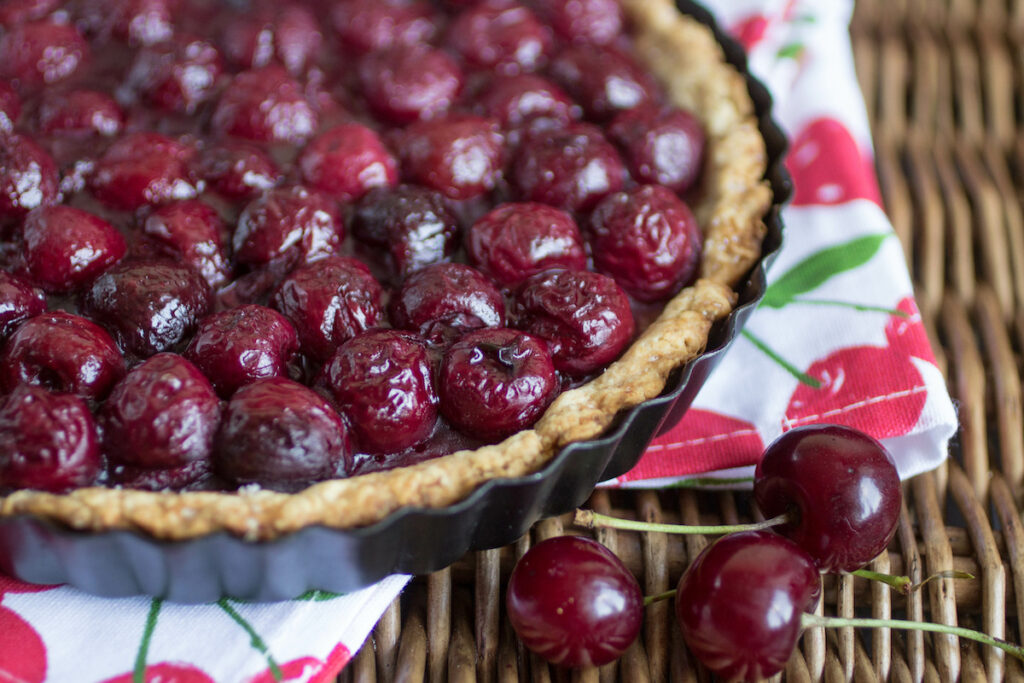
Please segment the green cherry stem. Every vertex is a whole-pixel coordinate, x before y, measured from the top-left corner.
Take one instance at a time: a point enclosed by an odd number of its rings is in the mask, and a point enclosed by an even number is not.
[[[133,668],[133,683],[144,683],[147,664],[148,651],[156,625],[163,600],[158,598],[154,598],[151,603],[145,622],[144,630],[140,642]]]
[[[791,303],[798,303],[808,305],[815,305],[831,307],[841,307],[863,312],[878,312],[902,318],[909,318],[908,314],[900,310],[880,306],[876,306],[838,300],[820,299],[814,299],[798,297],[794,297]]]
[[[790,519],[788,515],[784,514],[756,523],[732,525],[682,525],[653,523],[617,518],[605,515],[589,510],[577,509],[574,519],[574,524],[587,529],[604,528],[645,532],[655,532],[675,534],[693,534],[722,535],[735,532],[767,529],[787,523]]]
[[[849,573],[855,576],[888,585],[898,592],[904,595],[909,595],[919,590],[930,581],[943,578],[956,579],[975,579],[974,575],[964,572],[951,570],[938,572],[929,576],[919,583],[913,584],[909,576],[900,576],[880,573],[865,569],[860,569]]]
[[[785,359],[765,342],[747,330],[742,330],[741,335],[753,344],[757,348],[803,384],[815,389],[821,388],[822,382],[802,371]]]
[[[231,606],[227,599],[220,599],[216,604],[249,635],[252,647],[262,654],[267,661],[269,670],[274,680],[279,681],[283,680],[283,674],[275,659],[266,644],[248,621],[236,610]]]
[[[677,592],[676,588],[659,594],[644,596],[643,602],[644,608],[656,602],[673,599]]]

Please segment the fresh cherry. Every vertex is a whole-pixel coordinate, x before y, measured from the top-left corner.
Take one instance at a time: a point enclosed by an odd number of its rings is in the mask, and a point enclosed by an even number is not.
[[[434,118],[446,112],[456,100],[463,84],[463,75],[456,61],[440,50],[421,44],[398,45],[371,53],[361,58],[358,67],[358,75],[364,96],[374,113],[395,123],[407,123],[420,119]]]
[[[394,330],[372,330],[357,336],[341,345],[323,369],[316,383],[327,389],[351,424],[360,450],[370,454],[385,454],[397,452],[420,444],[432,433],[436,421],[438,400],[425,341],[411,333]]]
[[[358,53],[367,53],[399,45],[429,44],[438,31],[438,18],[430,3],[423,0],[347,0],[343,2],[332,3],[330,16],[334,27],[346,48]]]
[[[536,544],[517,562],[509,580],[506,596],[506,608],[513,627],[526,647],[548,660],[562,667],[600,666],[619,658],[636,638],[643,623],[643,596],[638,582],[616,555],[602,545],[586,537],[557,536]]]
[[[504,162],[504,140],[497,122],[489,118],[462,115],[419,122],[406,128],[400,136],[403,168],[410,179],[417,183],[436,190],[454,200],[464,200],[479,196],[493,189],[500,178]]]
[[[573,43],[603,45],[609,44],[622,34],[623,18],[619,0],[546,0],[539,4],[545,16],[559,36]]]
[[[147,205],[155,205],[177,200],[194,198],[199,191],[190,173],[189,162],[194,152],[190,146],[158,133],[138,132],[128,134],[114,142],[97,162],[90,184],[93,193],[100,201],[114,209],[132,211]]]
[[[770,517],[787,513],[795,518],[775,530],[792,539],[813,557],[819,568],[824,572],[854,571],[871,561],[884,550],[895,533],[900,515],[902,496],[899,476],[892,457],[880,443],[863,432],[839,425],[809,425],[789,430],[769,445],[755,472],[754,495],[761,512]]]
[[[193,337],[183,354],[210,379],[221,397],[228,398],[241,387],[260,379],[287,375],[287,365],[298,349],[298,339],[294,328],[287,318],[274,310],[254,304],[249,304],[216,313],[201,320]]]
[[[464,10],[454,19],[448,31],[449,42],[468,64],[473,66],[508,74],[535,71],[546,62],[552,43],[550,30],[539,21],[530,9],[512,0],[487,0]]]
[[[265,6],[236,16],[226,25],[221,41],[227,58],[243,68],[260,68],[275,62],[282,65],[293,74],[300,74],[315,61],[320,50],[323,38],[316,18],[308,8],[298,3],[291,3],[274,6]]]
[[[564,50],[552,61],[551,72],[555,80],[560,84],[583,106],[589,117],[599,121],[606,121],[620,112],[656,102],[659,96],[659,89],[652,77],[627,53],[611,48],[588,45],[577,45]]]
[[[444,355],[439,381],[440,405],[443,416],[462,432],[493,443],[532,425],[558,394],[559,386],[551,356],[544,341],[519,331],[506,328],[485,328],[468,334],[453,344]]]
[[[210,206],[197,200],[186,200],[157,208],[143,222],[142,233],[156,245],[158,251],[170,258],[179,259],[202,275],[212,289],[217,289],[229,280],[231,273],[230,265],[224,251],[222,236],[226,228],[218,213]]]
[[[0,488],[34,489],[58,493],[92,484],[96,481],[101,465],[96,425],[85,401],[74,395],[52,393],[40,387],[23,385],[16,388],[0,402]]]
[[[296,162],[303,177],[310,186],[342,201],[351,201],[361,197],[372,188],[394,186],[398,180],[398,162],[373,130],[359,123],[343,123],[318,134],[304,149]]]
[[[336,252],[344,237],[344,228],[334,203],[321,194],[301,186],[285,186],[269,190],[246,205],[239,216],[232,240],[234,257],[239,263],[251,266],[262,266],[282,257],[290,263],[309,261]]]
[[[120,106],[114,99],[105,93],[93,90],[78,89],[65,92],[47,92],[39,110],[39,128],[41,132],[49,134],[101,135],[109,137],[119,134],[124,126],[125,116]]]
[[[316,481],[345,475],[351,457],[345,424],[329,403],[312,390],[291,380],[279,377],[260,380],[237,391],[226,406],[217,437],[214,455],[214,470],[238,485],[257,484],[278,490],[295,491]]]
[[[0,344],[23,322],[46,311],[47,305],[43,292],[16,275],[0,270]]]
[[[651,106],[635,108],[625,111],[616,116],[610,127],[610,135],[622,148],[634,178],[640,182],[664,185],[675,192],[683,193],[690,189],[699,179],[704,157],[705,135],[703,128],[695,116],[684,110],[673,107],[660,107]]]
[[[467,234],[466,249],[472,263],[502,287],[516,286],[532,275],[551,268],[586,269],[587,259],[582,238],[576,223],[568,213],[543,204],[525,202],[503,204],[476,221]]]
[[[201,38],[185,34],[178,34],[166,41],[143,49],[138,52],[127,78],[128,85],[137,90],[153,105],[164,110],[189,114],[195,113],[198,107],[212,96],[223,71],[223,63],[219,52],[213,44]]]
[[[24,89],[32,89],[54,84],[67,79],[74,75],[90,56],[89,45],[74,26],[49,20],[41,20],[11,26],[0,38],[0,76],[16,81]]]
[[[226,141],[203,150],[199,155],[195,163],[196,173],[207,181],[211,189],[233,200],[247,199],[275,186],[281,180],[281,173],[272,159],[264,152],[254,145],[238,141]]]
[[[27,216],[21,230],[26,275],[47,292],[56,293],[71,292],[87,285],[123,257],[126,250],[125,239],[112,225],[95,215],[66,205],[51,205],[38,208]]]
[[[213,113],[211,124],[216,131],[255,141],[301,144],[314,133],[318,125],[318,116],[316,111],[305,98],[301,85],[281,66],[271,65],[238,73],[221,96]]]
[[[0,224],[18,221],[33,209],[57,200],[59,179],[56,165],[50,155],[29,138],[18,134],[0,135]]]
[[[391,298],[390,307],[391,322],[397,328],[414,331],[433,344],[442,345],[478,328],[503,326],[505,316],[504,298],[490,281],[479,272],[467,265],[456,263],[446,263],[427,267],[411,275]]]

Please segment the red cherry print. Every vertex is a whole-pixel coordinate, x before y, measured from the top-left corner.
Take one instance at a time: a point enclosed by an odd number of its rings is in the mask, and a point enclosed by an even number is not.
[[[4,607],[0,607],[0,680],[22,683],[41,683],[46,679],[47,655],[44,643],[32,626],[13,611]]]
[[[881,206],[881,200],[871,156],[861,151],[846,127],[836,119],[820,118],[811,122],[795,136],[786,164],[794,180],[794,194],[791,204],[795,206],[816,205],[837,205],[857,199],[867,199]]]
[[[926,401],[926,389],[923,378],[907,354],[888,347],[856,346],[839,349],[823,359],[815,361],[805,373],[822,383],[817,388],[804,384],[799,385],[791,397],[783,423],[786,429],[807,423],[822,422],[842,424],[868,433],[880,440],[906,434],[917,424]]]
[[[906,297],[898,303],[896,310],[905,314],[904,316],[892,315],[886,325],[885,332],[890,348],[897,349],[912,357],[918,358],[934,364],[935,359],[918,307],[912,297]]]
[[[729,31],[738,42],[743,46],[744,50],[748,52],[760,42],[764,36],[769,25],[769,20],[764,16],[756,13],[746,17],[733,26]]]
[[[764,447],[761,437],[754,425],[738,418],[703,409],[690,408],[674,427],[654,440],[635,467],[620,478],[620,482],[684,475],[755,464],[763,451]]]
[[[279,664],[279,678],[275,677],[274,673],[269,667],[255,676],[247,680],[247,683],[274,683],[278,681],[294,681],[327,680],[329,678],[320,676],[326,664],[315,657],[307,656],[284,663]]]
[[[28,583],[6,575],[0,574],[0,597],[8,593],[29,593],[42,592],[54,589],[60,587],[59,585],[44,585]]]
[[[147,683],[215,683],[214,679],[199,669],[191,665],[183,663],[171,663],[164,662],[147,665],[143,680]],[[129,672],[106,680],[101,683],[135,683],[134,673]]]

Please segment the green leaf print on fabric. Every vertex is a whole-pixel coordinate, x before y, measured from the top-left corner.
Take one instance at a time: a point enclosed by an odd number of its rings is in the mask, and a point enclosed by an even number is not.
[[[791,268],[767,288],[761,305],[777,309],[797,301],[797,297],[818,288],[833,276],[862,266],[873,258],[889,234],[863,236],[845,243],[826,248],[809,256]]]

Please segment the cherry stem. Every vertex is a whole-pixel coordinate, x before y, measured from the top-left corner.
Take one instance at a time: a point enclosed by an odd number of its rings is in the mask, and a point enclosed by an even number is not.
[[[617,518],[605,515],[589,510],[577,509],[574,518],[574,524],[587,529],[604,528],[645,532],[655,532],[675,534],[693,534],[722,535],[740,531],[761,530],[784,524],[790,521],[789,514],[784,514],[756,523],[733,525],[683,525],[654,523]]]
[[[909,595],[919,590],[930,581],[943,578],[956,579],[975,579],[974,575],[965,572],[950,570],[938,572],[929,576],[917,584],[913,584],[909,576],[899,576],[881,573],[865,569],[860,569],[849,573],[855,576],[885,584],[904,595]]]
[[[1024,649],[1020,646],[975,630],[957,626],[914,621],[867,618],[847,618],[824,616],[805,613],[801,615],[803,628],[818,627],[840,628],[845,627],[892,628],[940,633],[968,639],[1000,649],[1019,659],[1024,661]]]
[[[656,602],[673,599],[677,592],[676,588],[659,594],[644,596],[643,602],[644,608]]]
[[[745,484],[752,483],[755,479],[751,476],[749,477],[696,477],[682,480],[668,485],[666,488],[677,488],[681,489],[692,488],[705,488],[721,486],[734,486],[740,484]]]

